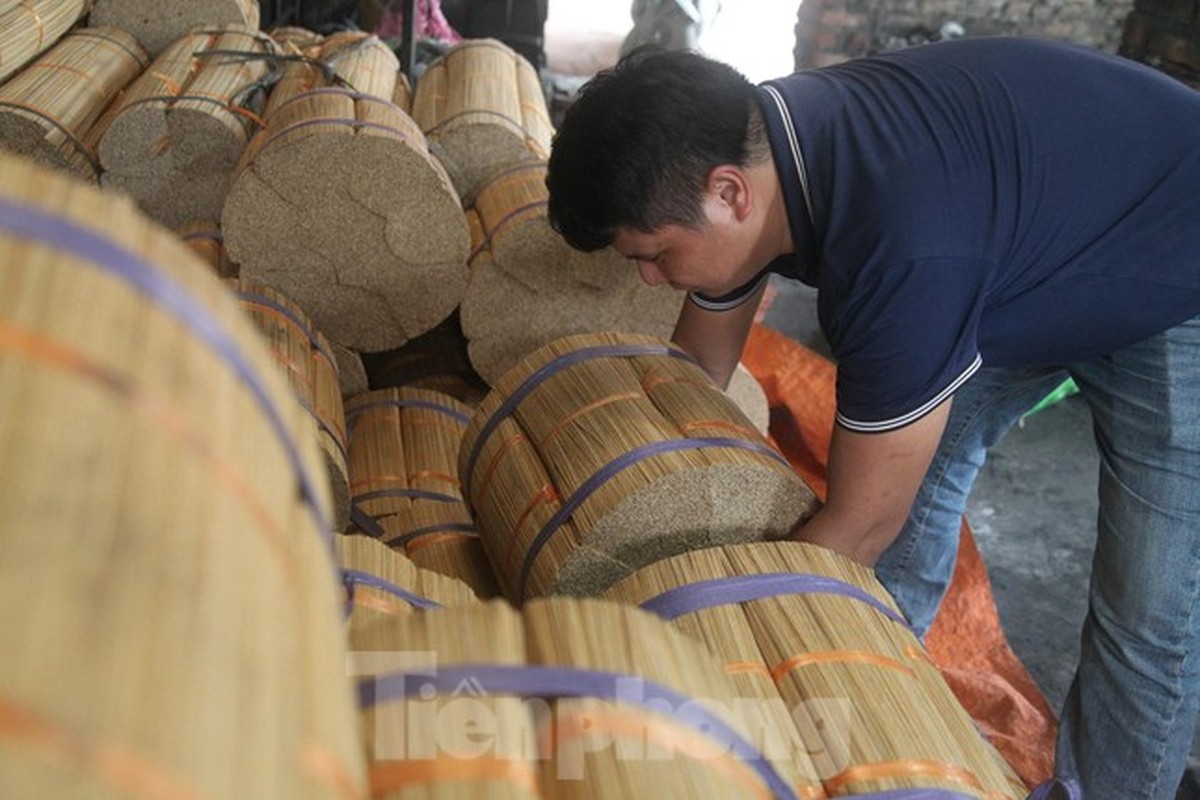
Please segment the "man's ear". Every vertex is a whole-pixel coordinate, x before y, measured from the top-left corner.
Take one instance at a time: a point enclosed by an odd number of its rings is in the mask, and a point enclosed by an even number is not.
[[[753,209],[753,194],[751,184],[745,172],[737,165],[719,165],[711,170],[708,176],[706,187],[712,197],[728,207],[738,221],[744,221]]]

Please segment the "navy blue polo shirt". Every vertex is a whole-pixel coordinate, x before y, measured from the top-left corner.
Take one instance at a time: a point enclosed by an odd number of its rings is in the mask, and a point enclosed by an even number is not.
[[[837,362],[838,422],[855,431],[887,431],[911,423],[947,398],[981,366],[1063,365],[1099,357],[1200,314],[1200,93],[1142,64],[1081,47],[1032,39],[978,38],[926,45],[768,81],[757,89],[798,252],[770,264],[770,269],[817,287],[819,321]],[[714,309],[737,302],[732,298],[696,299]]]

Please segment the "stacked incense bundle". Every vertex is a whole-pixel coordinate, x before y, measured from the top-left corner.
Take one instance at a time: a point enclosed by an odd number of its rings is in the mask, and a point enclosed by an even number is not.
[[[105,109],[118,93],[147,66],[146,54],[130,35],[114,28],[84,28],[68,33],[52,48],[0,87],[0,147],[93,182],[98,179],[100,167],[95,155],[95,143],[104,125],[99,121]]]
[[[555,598],[531,602],[520,613],[499,602],[400,617],[371,626],[354,652],[374,798],[425,797],[434,800],[469,797],[577,799],[631,797],[796,799],[795,774],[765,757],[756,733],[746,728],[726,677],[712,653],[659,620],[632,607],[590,599]]]
[[[471,410],[447,395],[428,390],[404,388],[379,390],[352,398],[346,403],[350,482],[355,524],[366,533],[405,553],[419,566],[462,580],[483,598],[496,595],[495,578],[462,495],[457,476],[457,455]]]
[[[12,797],[348,797],[361,793],[366,778],[344,671],[345,650],[337,618],[342,606],[328,539],[329,499],[319,479],[320,455],[307,416],[271,363],[267,348],[225,288],[178,239],[149,222],[132,204],[22,160],[5,157],[0,169],[0,392],[5,410],[0,427],[0,516],[6,554],[0,561],[0,688],[0,786]]]
[[[633,263],[610,248],[587,254],[573,249],[550,227],[547,217],[546,163],[537,161],[506,168],[484,182],[481,189],[469,199],[468,219],[472,236],[470,273],[460,312],[473,366],[490,384],[496,381],[522,358],[539,347],[567,335],[603,331],[620,331],[669,338],[685,295],[667,286],[651,287],[641,281]]]
[[[210,220],[188,222],[176,228],[176,232],[185,244],[205,261],[220,278],[236,278],[238,274],[238,266],[228,257],[218,223]]]
[[[823,548],[791,541],[749,544],[687,553],[647,566],[604,592],[606,598],[637,604],[668,619],[685,632],[702,639],[732,670],[740,672],[745,697],[765,694],[773,684],[790,711],[829,797],[904,791],[950,792],[974,798],[1024,798],[1027,790],[977,730],[871,571]]]
[[[410,559],[369,536],[349,534],[335,537],[335,553],[341,568],[347,606],[347,638],[351,649],[359,645],[361,632],[379,619],[431,609],[468,605],[477,602],[477,596],[467,585],[456,579],[416,566]]]
[[[467,197],[479,182],[498,169],[519,162],[547,158],[553,132],[541,82],[534,67],[521,56],[496,39],[476,39],[456,45],[431,64],[422,75],[412,100],[412,116],[429,139],[430,148],[446,169],[460,196]]]
[[[271,38],[279,45],[293,45],[298,51],[303,52],[320,45],[325,38],[322,34],[297,26],[280,26],[272,29],[268,32]]]
[[[395,57],[372,38],[348,45],[339,41],[323,44],[341,85],[322,88],[325,73],[309,64],[289,64],[268,102],[265,127],[249,144],[238,167],[222,215],[222,227],[231,256],[240,263],[243,273],[277,287],[306,309],[316,324],[332,341],[364,353],[392,349],[438,324],[458,306],[465,287],[469,237],[459,203],[444,171],[428,151],[424,136],[405,112],[392,103],[396,74]],[[362,87],[382,87],[387,91],[368,95]]]
[[[444,670],[479,664],[502,670],[520,670],[527,662],[521,616],[499,601],[471,606],[397,616],[366,627],[357,636],[350,653],[359,688],[361,738],[365,742],[372,800],[457,800],[477,797],[492,800],[535,800],[548,797],[537,789],[537,739],[529,705],[514,692],[488,692],[470,682],[460,692],[453,686],[437,691],[432,679]],[[419,694],[406,697],[403,691],[417,685]],[[391,692],[387,682],[399,683],[400,692]],[[405,680],[406,673],[431,677]]]
[[[335,87],[379,99],[393,101],[397,92],[397,84],[402,83],[407,87],[407,80],[399,71],[399,61],[390,48],[377,37],[361,32],[343,32],[327,37],[319,37],[314,41],[306,42],[298,35],[285,34],[282,45],[288,57],[283,60],[278,79],[269,98],[263,116],[271,116],[277,108],[286,105],[298,96],[323,89]]]
[[[82,17],[88,12],[89,0],[3,0],[0,4],[0,84],[52,45]]]
[[[200,2],[188,0],[93,0],[89,21],[92,25],[110,25],[131,33],[154,58],[183,35],[197,28],[231,24],[257,30],[260,19],[259,0],[207,0]]]
[[[266,338],[275,361],[286,375],[302,406],[310,413],[315,433],[320,445],[333,504],[333,525],[335,531],[344,531],[349,525],[350,503],[346,445],[346,420],[338,375],[338,362],[328,342],[303,311],[283,294],[266,285],[243,277],[228,282],[241,306]]]
[[[389,46],[377,37],[360,31],[347,31],[331,35],[322,41],[316,55],[317,59],[325,64],[337,76],[336,83],[357,92],[391,100],[407,112],[405,105],[396,101],[397,84],[401,84],[401,97],[407,97],[407,80],[400,71],[399,61]]]
[[[534,352],[500,380],[472,418],[459,455],[459,476],[486,548],[507,595],[515,602],[550,593],[592,594],[643,565],[682,551],[717,545],[784,536],[819,506],[812,492],[692,359],[660,339],[624,334],[591,334],[563,338]]]
[[[110,119],[98,145],[103,185],[128,193],[149,216],[173,228],[195,219],[219,219],[233,170],[250,138],[262,123],[259,117],[266,94],[261,83],[271,68],[267,58],[277,50],[273,41],[253,28],[232,25],[195,30],[174,41],[157,57],[148,70],[127,89],[109,112]]]
[[[330,343],[338,365],[339,380],[343,399],[367,392],[370,388],[368,376],[362,357],[356,352],[344,346],[334,343]]]

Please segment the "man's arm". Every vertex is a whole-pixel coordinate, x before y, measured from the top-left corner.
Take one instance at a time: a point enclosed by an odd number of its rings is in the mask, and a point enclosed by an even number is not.
[[[900,429],[882,433],[859,433],[835,425],[828,459],[828,488],[826,505],[804,525],[793,532],[793,538],[825,546],[871,567],[903,527],[916,494],[932,460],[948,418],[952,400],[947,400],[921,419]]]
[[[746,300],[735,308],[719,311],[705,310],[689,299],[685,300],[675,327],[671,340],[697,360],[720,388],[725,389],[739,362],[757,309],[769,282],[765,280]]]

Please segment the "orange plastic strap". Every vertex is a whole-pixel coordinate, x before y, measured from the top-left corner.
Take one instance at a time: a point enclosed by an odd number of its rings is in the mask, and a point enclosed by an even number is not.
[[[354,588],[353,603],[355,608],[367,608],[391,615],[395,615],[403,611],[411,610],[412,607],[404,603],[396,602],[391,596],[386,593],[366,585],[359,585]]]
[[[502,564],[508,564],[513,556],[519,533],[523,525],[529,516],[538,506],[548,503],[562,501],[554,486],[545,484],[535,493],[513,526],[512,531],[500,562]]]
[[[0,697],[0,741],[34,750],[45,759],[90,773],[121,794],[157,800],[200,800],[201,796],[145,758],[121,745],[93,741],[4,697]]]
[[[442,757],[438,759],[378,762],[371,767],[370,784],[372,797],[380,797],[421,785],[448,782],[471,781],[508,782],[515,785],[534,796],[538,795],[538,790],[534,762],[488,757],[461,759]]]
[[[748,673],[760,674],[769,678],[774,679],[774,677],[766,665],[760,662],[742,661],[728,662],[724,665],[725,673],[730,675],[739,674],[750,674]]]
[[[446,533],[428,534],[413,539],[403,546],[405,554],[411,555],[431,545],[453,541],[469,540],[478,543],[478,536],[466,533],[456,532],[444,532]]]
[[[519,432],[504,440],[496,449],[485,468],[482,480],[475,484],[474,497],[484,497],[494,472],[503,458],[511,448],[523,442],[529,442],[528,438],[524,433]]]
[[[614,403],[642,398],[644,396],[639,392],[624,392],[606,396],[583,406],[559,420],[542,438],[538,444],[538,449],[545,449],[549,442],[553,439],[565,428],[578,418],[582,417],[595,410]]]
[[[457,488],[459,485],[458,477],[442,472],[431,470],[421,470],[410,473],[407,477],[410,484],[425,479],[441,482]]]
[[[771,676],[777,682],[793,670],[816,664],[833,663],[862,663],[894,670],[915,678],[915,670],[893,659],[874,653],[859,651],[843,650],[806,653],[800,653],[781,662],[771,669]]]
[[[703,389],[713,389],[712,384],[689,378],[664,375],[656,373],[647,373],[642,380],[643,390],[648,394],[663,385],[681,383]]]
[[[182,94],[183,87],[177,83],[169,76],[159,71],[151,70],[146,73],[157,79],[170,94],[171,98]]]
[[[712,429],[725,430],[755,439],[759,438],[760,434],[756,431],[749,428],[722,420],[695,420],[678,426],[680,431],[686,433],[696,429]]]
[[[540,725],[538,737],[539,750],[544,757],[550,757],[563,744],[578,737],[595,734],[658,745],[670,752],[681,754],[703,763],[736,782],[752,795],[768,800],[771,796],[770,789],[745,764],[734,757],[724,746],[703,737],[691,729],[684,728],[657,717],[624,709],[608,707],[583,710],[573,713],[565,713],[560,710],[550,716]]]
[[[976,775],[969,770],[959,766],[928,760],[898,760],[853,766],[824,781],[827,792],[834,795],[847,785],[856,782],[911,778],[933,778],[962,785],[981,792],[983,787]]]
[[[358,800],[364,796],[365,788],[357,783],[343,759],[323,745],[312,743],[305,748],[301,764],[303,772],[334,791],[336,795],[346,800]]]

